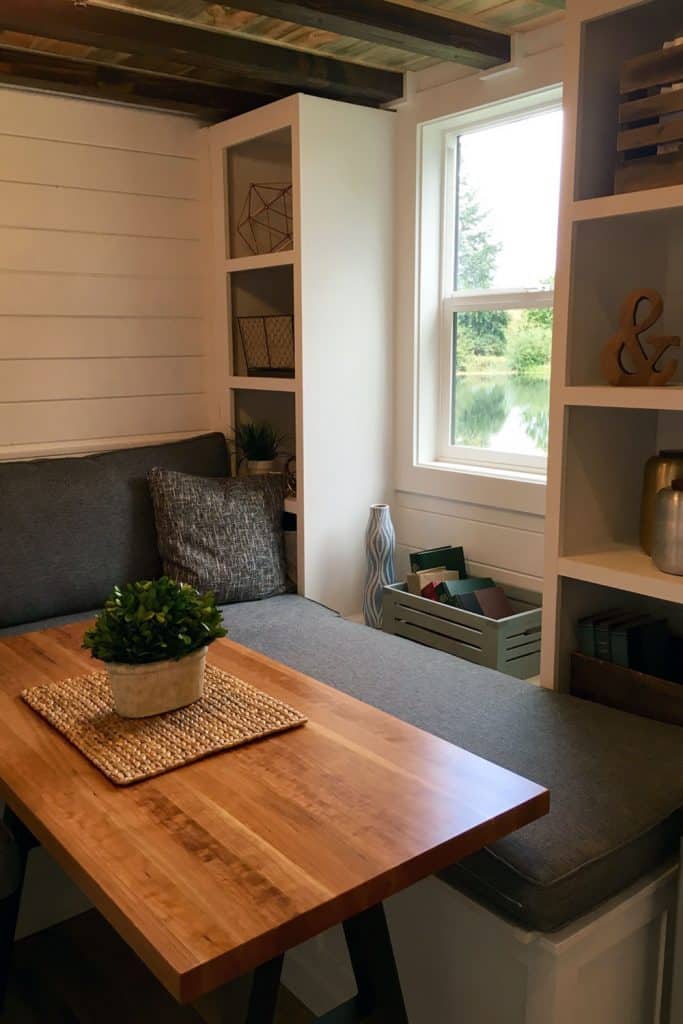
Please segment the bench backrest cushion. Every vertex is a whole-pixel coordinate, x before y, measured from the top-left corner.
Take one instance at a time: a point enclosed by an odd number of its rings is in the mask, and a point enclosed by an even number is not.
[[[158,577],[162,572],[147,474],[154,466],[202,476],[229,476],[229,459],[223,434],[214,433],[179,442],[119,450],[89,456],[0,463],[0,627],[32,622],[47,617],[86,611],[100,607],[115,584],[137,579]]]

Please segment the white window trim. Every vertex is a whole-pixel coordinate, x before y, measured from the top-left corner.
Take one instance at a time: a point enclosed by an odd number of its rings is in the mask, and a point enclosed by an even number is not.
[[[516,121],[561,108],[561,87],[552,87],[539,94],[518,96],[494,105],[486,110],[472,110],[448,119],[442,131],[442,187],[441,200],[440,275],[441,295],[439,319],[439,358],[438,393],[435,397],[436,439],[434,458],[421,465],[499,476],[545,482],[547,458],[449,444],[453,391],[452,357],[453,351],[453,314],[457,312],[506,309],[551,308],[555,292],[541,289],[494,289],[483,291],[453,291],[455,248],[453,244],[456,216],[455,189],[457,139],[463,132]]]

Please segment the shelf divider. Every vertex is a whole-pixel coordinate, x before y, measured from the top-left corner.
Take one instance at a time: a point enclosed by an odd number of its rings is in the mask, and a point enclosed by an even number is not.
[[[608,195],[595,198],[574,201],[569,208],[570,219],[575,222],[580,221],[601,219],[669,209],[683,206],[683,184],[668,187],[656,188],[634,192]]]
[[[600,551],[561,557],[558,561],[558,575],[573,579],[683,604],[683,577],[660,572],[649,557],[639,546],[615,545]]]
[[[262,377],[232,376],[228,378],[228,388],[231,390],[245,390],[275,392],[282,392],[295,393],[297,388],[297,382],[295,378],[276,378]]]
[[[640,409],[658,411],[683,411],[683,383],[658,387],[614,387],[607,385],[565,386],[563,395],[565,406],[586,406],[604,408]]]
[[[225,261],[225,267],[226,273],[232,273],[249,270],[254,270],[293,265],[295,261],[295,251],[292,249],[279,252],[231,258]]]

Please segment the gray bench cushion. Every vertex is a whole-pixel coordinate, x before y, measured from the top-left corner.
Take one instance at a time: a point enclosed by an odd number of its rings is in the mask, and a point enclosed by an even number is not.
[[[225,607],[223,616],[232,638],[492,761],[547,786],[551,792],[551,814],[443,873],[444,879],[527,928],[551,931],[582,915],[676,854],[683,823],[683,730],[547,691],[404,640],[347,622],[323,607],[293,595]],[[59,625],[66,619],[37,623],[34,628]],[[0,636],[26,631],[26,626],[0,631]]]
[[[292,595],[224,609],[224,618],[231,637],[479,755],[548,787],[551,793],[551,813],[448,871],[444,878],[529,928],[551,931],[590,910],[675,854],[683,827],[683,730],[536,687],[404,640],[349,623],[328,610]]]
[[[161,575],[153,511],[145,474],[155,466],[206,476],[227,476],[230,470],[224,436],[217,433],[173,443],[114,451],[86,457],[46,459],[0,464],[0,582],[0,627],[100,607],[114,584]]]

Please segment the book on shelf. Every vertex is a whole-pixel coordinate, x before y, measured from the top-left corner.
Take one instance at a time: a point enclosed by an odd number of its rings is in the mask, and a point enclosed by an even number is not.
[[[649,615],[643,615],[630,621],[619,624],[615,627],[612,643],[612,660],[617,664],[655,676],[664,677],[669,673],[669,631],[666,621]]]
[[[631,612],[621,614],[615,617],[611,616],[600,620],[595,624],[595,647],[596,657],[606,661],[612,661],[612,647],[615,635],[619,627],[626,626],[640,618],[639,614]]]
[[[577,629],[578,635],[578,645],[580,653],[593,657],[597,657],[596,632],[597,627],[602,623],[611,619],[616,619],[625,615],[627,610],[618,608],[589,615],[584,617],[579,620]]]

